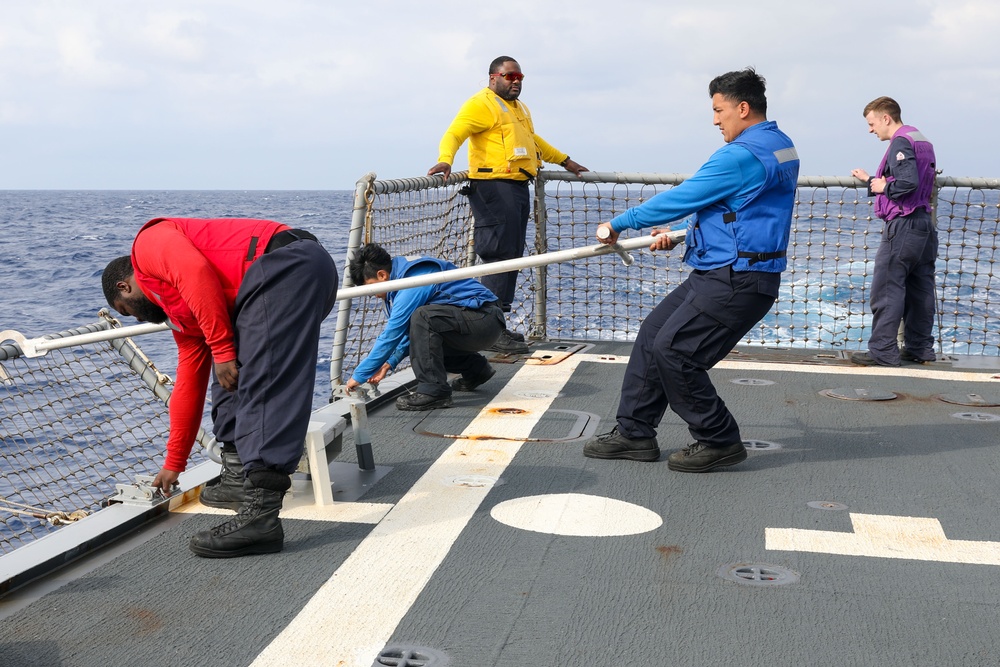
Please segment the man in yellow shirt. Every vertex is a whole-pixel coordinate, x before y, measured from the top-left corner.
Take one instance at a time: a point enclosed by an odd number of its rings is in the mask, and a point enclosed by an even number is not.
[[[535,133],[529,110],[523,103],[518,101],[524,76],[517,61],[507,56],[500,56],[491,63],[489,70],[489,85],[465,102],[441,139],[438,162],[428,170],[428,175],[440,174],[447,180],[456,153],[465,141],[469,139],[469,185],[467,191],[475,220],[474,249],[484,264],[523,256],[530,206],[529,185],[543,162],[558,164],[578,176],[588,170],[548,143]],[[481,283],[499,297],[503,311],[510,312],[515,291],[518,271],[482,276]],[[529,351],[522,334],[511,332],[508,327],[491,350],[510,354],[522,354]]]

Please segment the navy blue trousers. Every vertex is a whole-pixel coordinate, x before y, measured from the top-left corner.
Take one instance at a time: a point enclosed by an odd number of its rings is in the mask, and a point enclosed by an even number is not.
[[[470,186],[469,201],[475,218],[474,239],[474,251],[484,263],[488,263],[522,257],[524,253],[528,219],[530,214],[530,195],[527,181],[484,180],[473,180]],[[509,312],[515,295],[518,271],[482,276],[480,282],[500,299],[502,311]]]
[[[938,237],[936,227],[928,213],[921,211],[885,223],[879,248],[876,253],[871,288],[870,306],[873,314],[872,331],[868,346],[870,355],[883,364],[898,365],[900,361],[897,338],[900,322],[903,322],[903,337],[906,348],[918,358],[929,361],[935,360],[933,332],[936,296],[935,291],[935,264],[938,253]]]
[[[328,252],[318,243],[310,240],[299,240],[260,256],[248,269],[240,286],[235,305],[234,322],[239,373],[236,392],[225,391],[213,376],[212,391],[213,429],[218,442],[234,442],[246,472],[261,469],[290,473],[295,470],[301,457],[313,399],[321,322],[333,309],[338,283],[336,267]]]
[[[738,425],[711,382],[707,371],[727,355],[750,329],[767,314],[777,295],[781,274],[758,272],[735,272],[729,267],[705,271],[693,270],[686,281],[669,294],[643,321],[626,368],[617,415],[618,430],[628,438],[652,438],[668,405],[687,424],[692,437],[708,446],[727,446],[741,441]]]
[[[470,379],[484,375],[489,365],[485,357],[477,352],[487,349],[497,341],[505,327],[503,313],[499,307],[491,304],[475,310],[442,304],[429,304],[417,308],[411,317],[409,330],[410,344],[409,354],[413,371],[418,382],[416,392],[438,397],[450,395],[452,390],[447,380],[447,372],[460,373]]]

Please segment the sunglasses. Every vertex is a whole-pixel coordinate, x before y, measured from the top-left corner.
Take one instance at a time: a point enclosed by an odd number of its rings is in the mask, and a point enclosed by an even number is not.
[[[505,73],[494,73],[490,76],[498,76],[503,78],[509,82],[520,81],[524,78],[524,74],[519,72],[509,72]]]

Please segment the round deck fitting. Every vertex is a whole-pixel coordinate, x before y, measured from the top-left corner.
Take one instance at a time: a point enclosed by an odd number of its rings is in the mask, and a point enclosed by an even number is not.
[[[784,585],[798,582],[800,578],[799,574],[787,568],[763,563],[735,563],[721,566],[717,573],[721,577],[744,585],[757,586],[773,586]]]
[[[829,501],[811,501],[806,504],[811,508],[829,511],[843,511],[848,509],[847,505],[840,503]]]
[[[747,450],[754,451],[782,449],[782,445],[778,443],[766,441],[754,440],[744,440],[743,443]]]
[[[556,398],[561,395],[557,392],[550,391],[548,390],[537,389],[533,390],[526,390],[514,392],[514,395],[518,397],[532,399],[537,399]]]
[[[381,651],[373,664],[373,667],[387,666],[398,667],[445,667],[450,664],[450,660],[442,653],[425,647],[402,645],[392,645],[386,647]]]
[[[471,488],[485,488],[502,485],[504,483],[503,479],[489,476],[472,474],[470,475],[463,475],[443,478],[442,483],[448,486],[455,486]]]
[[[961,412],[950,415],[954,418],[973,421],[986,422],[1000,421],[1000,415],[988,413],[968,412]]]
[[[943,402],[959,405],[974,407],[995,407],[1000,406],[1000,397],[970,393],[971,394],[944,394],[936,395],[935,398]]]
[[[819,394],[832,398],[843,400],[864,401],[877,401],[892,400],[898,397],[895,393],[875,388],[857,387],[844,387],[840,388],[821,390]]]

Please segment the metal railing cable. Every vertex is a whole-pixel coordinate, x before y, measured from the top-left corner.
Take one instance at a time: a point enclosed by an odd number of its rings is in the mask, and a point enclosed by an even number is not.
[[[784,274],[781,294],[769,315],[745,337],[743,344],[851,350],[863,348],[870,333],[869,289],[875,254],[879,245],[883,222],[874,217],[866,186],[851,177],[800,176],[789,246],[789,266]],[[599,257],[530,265],[521,271],[511,321],[534,339],[631,340],[647,313],[688,274],[678,253],[640,253],[631,267]],[[1000,304],[996,304],[994,277],[1000,222],[1000,179],[938,177],[936,212],[941,247],[938,265],[936,348],[943,354],[1000,354]],[[474,220],[462,191],[468,173],[455,172],[447,179],[428,177],[380,181],[369,173],[355,212],[364,233],[357,242],[377,242],[394,255],[428,255],[446,259],[461,267],[474,266],[478,260],[470,251]],[[687,175],[616,172],[585,172],[580,178],[567,172],[542,170],[534,183],[534,213],[528,227],[529,257],[593,244],[596,225],[684,181]],[[350,305],[342,299],[337,333],[343,337],[331,361],[331,384],[338,384],[342,375],[363,359],[384,321],[380,302],[352,297]],[[348,257],[356,250],[354,233]]]
[[[684,174],[585,173],[581,179],[566,172],[543,173],[534,181],[534,211],[526,237],[533,240],[525,257],[491,265],[478,264],[473,249],[474,220],[463,190],[468,173],[456,171],[447,180],[432,176],[379,182],[373,173],[358,180],[346,259],[365,243],[378,242],[393,255],[428,255],[449,260],[461,268],[420,280],[439,281],[516,269],[521,272],[510,326],[520,327],[534,339],[630,340],[649,311],[688,274],[679,250],[665,253],[635,252],[629,267],[593,238],[596,225],[684,181]],[[78,512],[95,509],[115,485],[157,470],[168,425],[166,403],[170,383],[129,338],[166,329],[163,325],[118,326],[109,320],[30,340],[15,331],[0,332],[0,441],[3,445],[0,511],[0,553],[39,537]],[[874,256],[880,242],[882,223],[874,217],[867,190],[849,177],[800,177],[789,245],[789,265],[776,306],[742,343],[825,349],[861,349],[870,331],[869,290]],[[944,354],[1000,355],[1000,307],[996,265],[1000,243],[1000,179],[938,177],[935,214],[940,244],[937,277],[937,347]],[[332,386],[368,352],[385,319],[380,300],[366,297],[387,287],[352,286],[347,275],[340,293],[331,365]],[[622,235],[618,243],[626,252],[648,245],[650,238]]]
[[[60,344],[30,357],[23,353],[18,342],[0,344],[0,554],[6,553],[96,511],[112,495],[117,483],[129,484],[139,475],[149,475],[159,469],[165,437],[169,429],[167,404],[172,383],[127,335],[135,328],[115,328],[116,322],[102,310],[103,321],[43,337],[39,341],[73,341],[72,349]],[[215,441],[202,430],[198,439],[207,448]],[[206,460],[201,448],[192,454],[193,464]],[[0,340],[9,339],[9,332],[3,332]],[[112,331],[123,337],[109,338]]]

